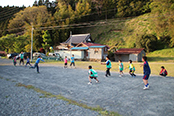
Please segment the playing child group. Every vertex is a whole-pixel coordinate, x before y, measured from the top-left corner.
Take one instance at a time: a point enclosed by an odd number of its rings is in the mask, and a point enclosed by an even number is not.
[[[140,64],[140,67],[144,66],[143,67],[143,75],[144,73],[143,77],[144,87],[143,89],[148,89],[149,87],[149,85],[148,80],[151,73],[151,70],[147,61],[147,57],[145,56],[142,57],[143,64]],[[89,75],[88,79],[89,77],[89,83],[87,84],[92,85],[92,83],[91,79],[95,79],[97,84],[98,82],[99,84],[99,80],[97,79],[98,75],[96,71],[93,68],[92,70],[92,66],[87,67],[89,68]],[[45,62],[44,61],[39,55],[36,61],[34,66],[31,65],[30,62],[29,58],[27,56],[27,62],[25,66],[27,66],[28,63],[30,66],[30,68],[34,69],[36,66],[38,74],[39,72],[39,67],[38,65],[40,61],[41,61]],[[105,63],[101,63],[102,65],[106,65],[106,72],[105,77],[111,76],[110,72],[111,66],[111,60],[110,62],[109,57],[106,57],[106,61]],[[132,60],[129,60],[129,66],[126,68],[129,68],[129,74],[132,75],[130,76],[134,78],[136,77],[135,72],[135,68],[132,62]],[[123,61],[119,60],[119,71],[120,73],[119,77],[122,77],[123,75],[123,71],[124,67],[122,62]],[[163,67],[165,66],[161,66],[161,72],[159,74],[162,76],[166,76],[167,74],[167,70]],[[20,57],[20,65],[22,61],[24,66],[24,56],[23,52],[21,52]],[[70,66],[74,65],[73,66],[75,67],[74,55],[72,55],[71,60],[70,58],[71,62]],[[67,56],[65,56],[64,61],[64,68],[67,68],[67,60],[68,62]],[[16,66],[16,57],[14,57],[13,60],[14,66]]]

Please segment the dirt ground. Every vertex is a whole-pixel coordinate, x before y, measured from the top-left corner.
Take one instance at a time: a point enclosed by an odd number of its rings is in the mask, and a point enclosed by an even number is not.
[[[60,94],[69,99],[75,100],[93,107],[100,105],[99,106],[107,110],[117,112],[124,116],[174,116],[174,77],[168,77],[164,78],[159,76],[151,75],[149,80],[150,88],[147,90],[143,90],[142,74],[138,74],[136,78],[132,78],[127,74],[124,75],[124,77],[119,77],[119,74],[115,72],[111,72],[111,77],[104,77],[105,71],[97,71],[99,76],[98,78],[101,83],[96,83],[92,80],[93,84],[88,86],[88,70],[82,69],[63,69],[63,67],[52,65],[44,64],[39,64],[40,70],[40,74],[37,73],[36,69],[29,69],[29,67],[19,66],[14,67],[11,60],[4,59],[0,59],[0,77],[13,80],[26,85],[32,85],[43,90],[51,93],[56,95]]]

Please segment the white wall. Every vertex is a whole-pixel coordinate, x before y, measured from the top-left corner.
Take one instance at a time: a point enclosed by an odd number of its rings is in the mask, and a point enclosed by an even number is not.
[[[62,58],[65,58],[66,55],[68,59],[69,58],[70,59],[72,55],[73,53],[76,60],[77,59],[83,59],[84,57],[84,51],[71,51],[71,56],[70,55],[70,51],[63,50],[61,51],[57,51],[54,53],[59,53]]]
[[[98,48],[91,48],[88,50],[88,58],[93,59],[102,59],[102,49]],[[99,52],[95,53],[95,49]]]
[[[136,61],[138,61],[138,55],[136,54],[130,54],[129,56],[129,60]]]

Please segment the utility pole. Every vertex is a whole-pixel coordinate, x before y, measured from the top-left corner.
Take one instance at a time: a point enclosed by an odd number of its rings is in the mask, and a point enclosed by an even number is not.
[[[31,58],[30,56],[31,60],[32,63],[32,56],[33,52],[32,54],[33,48],[33,32],[34,28],[33,27],[33,23],[30,24],[32,24],[31,37]]]
[[[72,37],[72,31],[70,31],[70,60],[71,58],[71,49]]]

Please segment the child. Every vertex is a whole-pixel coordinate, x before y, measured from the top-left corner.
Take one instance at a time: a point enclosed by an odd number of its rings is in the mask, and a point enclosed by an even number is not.
[[[111,60],[110,62],[108,55],[106,58],[106,61],[107,59],[106,63],[100,63],[103,65],[107,64],[106,65],[106,69],[107,68],[106,72],[105,77],[108,77],[108,75],[111,76],[110,72],[111,66]]]
[[[119,77],[122,77],[123,75],[123,65],[122,60],[119,60],[119,69],[120,73]]]
[[[75,68],[74,56],[73,54],[71,58],[71,62],[70,66],[72,66],[72,63]]]
[[[161,70],[159,74],[160,75],[166,77],[164,76],[168,76],[166,75],[168,74],[166,68],[165,70],[164,66],[161,66]]]
[[[89,80],[89,83],[87,84],[92,84],[91,79],[95,79],[97,84],[99,81],[97,78],[98,76],[97,72],[93,69],[92,70],[92,66],[89,66],[89,78],[88,76]]]
[[[13,61],[14,66],[16,66],[16,62],[17,64],[16,60],[16,56],[14,56]]]
[[[40,60],[44,62],[46,62],[40,57],[42,56],[38,56],[38,57],[33,68],[33,66],[31,67],[29,67],[35,69],[36,66],[37,68],[37,73],[39,73],[39,68],[38,63],[39,65]]]
[[[30,60],[28,56],[27,57],[27,61],[25,67],[26,67],[28,63],[31,67],[33,65],[30,64]]]
[[[67,56],[65,56],[64,63],[64,68],[67,68]]]
[[[129,60],[129,64],[130,62],[129,67],[129,73],[131,76],[135,78],[137,76],[133,73],[135,72],[135,68],[133,64],[132,65],[132,60]]]
[[[19,54],[20,60],[19,66],[20,64],[21,66],[21,62],[22,62],[24,66],[24,53],[22,51],[20,55]]]
[[[143,79],[144,85],[144,89],[143,87],[144,90],[149,88],[148,78],[149,78],[151,71],[149,65],[147,61],[147,57],[145,55],[144,57],[143,55],[142,60],[144,63],[139,67],[143,66],[143,70],[144,74]]]

